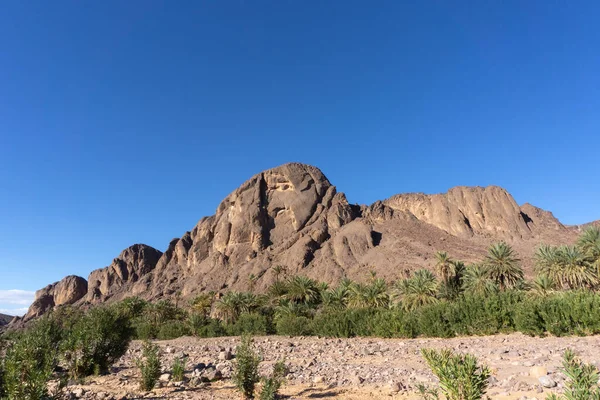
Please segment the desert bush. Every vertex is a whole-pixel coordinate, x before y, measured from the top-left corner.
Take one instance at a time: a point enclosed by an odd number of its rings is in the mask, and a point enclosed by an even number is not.
[[[161,364],[158,346],[148,341],[143,342],[142,357],[136,360],[137,367],[140,369],[141,377],[140,386],[141,390],[149,391],[154,388],[161,372]]]
[[[312,327],[314,333],[321,336],[336,337],[344,338],[358,336],[371,336],[373,333],[373,318],[379,311],[375,309],[347,309],[345,310],[330,310],[319,314],[315,316]]]
[[[375,314],[372,320],[373,327],[372,334],[377,337],[394,338],[413,338],[417,336],[419,332],[418,325],[418,321],[414,312],[407,312],[401,309],[394,310],[381,310]]]
[[[262,379],[262,386],[261,391],[259,397],[260,400],[274,400],[278,398],[278,392],[284,382],[285,377],[287,373],[287,368],[284,361],[278,361],[274,366],[273,371],[271,375]]]
[[[585,364],[578,358],[572,350],[567,349],[563,356],[563,372],[566,378],[564,394],[560,396],[552,394],[547,397],[547,400],[600,400],[600,390],[598,382],[599,378],[598,369],[592,364]]]
[[[132,325],[135,332],[135,338],[139,340],[147,340],[156,339],[158,332],[158,327],[153,323],[142,316],[132,321]]]
[[[125,353],[133,334],[128,318],[121,314],[116,307],[98,307],[90,310],[82,317],[76,321],[68,332],[61,346],[62,356],[72,378],[78,379],[96,373],[105,373],[112,364]]]
[[[261,360],[260,356],[252,349],[253,339],[249,336],[243,336],[240,346],[237,346],[232,379],[236,386],[246,398],[253,398],[255,386],[259,381],[260,377],[258,373],[258,367]]]
[[[437,351],[433,349],[422,349],[422,354],[432,371],[440,381],[440,390],[448,400],[478,400],[483,398],[489,384],[490,370],[485,366],[480,366],[476,358],[469,354],[456,354],[449,350],[445,350]]]
[[[45,318],[26,331],[13,338],[7,347],[3,366],[4,393],[10,400],[38,400],[47,396],[47,384],[57,363],[57,339],[60,335],[59,328],[55,322],[49,318]]]
[[[189,328],[185,322],[177,320],[171,320],[173,321],[168,321],[161,325],[157,333],[156,338],[160,340],[168,340],[186,336],[190,334]]]
[[[256,313],[242,313],[236,320],[236,321],[225,326],[228,335],[232,336],[251,335],[267,335],[269,323],[266,316]]]
[[[545,333],[545,323],[540,313],[539,299],[533,298],[529,300],[518,304],[515,309],[515,330],[531,336],[543,336]]]
[[[195,336],[202,337],[217,337],[226,335],[225,329],[219,320],[215,319],[208,319],[205,325],[202,326],[198,329],[192,332]]]
[[[417,311],[419,332],[423,335],[429,337],[437,337],[448,338],[453,337],[455,333],[448,318],[448,312],[451,304],[444,302],[423,307]]]
[[[184,381],[185,377],[185,368],[187,361],[187,357],[179,358],[178,357],[174,359],[172,366],[172,372],[173,380],[176,382],[180,382]]]
[[[302,316],[290,315],[286,315],[277,319],[276,328],[277,334],[281,335],[298,336],[306,336],[312,334],[311,324],[311,320],[309,318]]]

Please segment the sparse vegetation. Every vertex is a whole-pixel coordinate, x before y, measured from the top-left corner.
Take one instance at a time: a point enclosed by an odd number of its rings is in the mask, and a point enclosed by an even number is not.
[[[148,341],[143,342],[142,354],[142,358],[136,361],[137,365],[140,370],[141,376],[140,386],[141,390],[149,391],[154,388],[159,377],[160,376],[161,366],[159,351],[158,346]]]
[[[172,365],[172,377],[175,382],[180,382],[184,381],[185,377],[185,368],[187,361],[187,357],[182,357],[184,358],[175,358]]]
[[[599,378],[598,369],[592,364],[585,364],[578,358],[572,350],[567,349],[563,356],[563,372],[566,376],[565,389],[563,394],[559,396],[555,394],[548,395],[546,400],[600,400],[600,388],[598,382]]]
[[[258,367],[261,360],[260,356],[252,349],[253,339],[249,336],[243,336],[241,344],[236,348],[236,357],[232,379],[236,386],[244,396],[245,398],[249,399],[254,398],[255,385],[261,380],[258,371]]]
[[[482,399],[485,394],[489,384],[490,370],[485,366],[480,366],[476,358],[469,354],[456,354],[449,350],[444,350],[438,351],[431,349],[422,349],[422,354],[434,374],[439,380],[440,390],[447,400],[477,400]],[[422,386],[418,391],[423,395],[425,399],[438,399],[438,393],[436,389],[431,390]]]
[[[278,398],[278,393],[280,389],[284,382],[285,376],[287,373],[287,368],[284,361],[278,361],[274,366],[272,374],[270,376],[262,378],[262,386],[261,391],[259,397],[260,400],[274,400]]]

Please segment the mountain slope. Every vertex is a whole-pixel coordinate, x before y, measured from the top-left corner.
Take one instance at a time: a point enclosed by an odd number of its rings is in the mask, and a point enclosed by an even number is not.
[[[7,325],[14,317],[12,316],[7,315],[3,314],[0,314],[0,327]]]
[[[270,269],[276,265],[285,266],[289,274],[301,274],[334,283],[343,277],[363,279],[370,270],[375,270],[381,278],[396,279],[417,268],[433,266],[432,255],[439,250],[448,250],[453,257],[473,262],[484,254],[488,245],[494,241],[504,240],[512,244],[522,257],[526,270],[531,271],[533,251],[539,243],[569,243],[575,240],[578,229],[564,226],[550,213],[528,204],[519,207],[507,191],[499,187],[456,187],[443,194],[400,194],[368,206],[351,205],[318,168],[303,164],[291,163],[262,172],[252,177],[223,200],[213,216],[202,218],[195,227],[180,238],[173,239],[164,253],[145,245],[135,245],[123,251],[108,267],[91,272],[88,282],[81,278],[69,277],[39,291],[25,319],[33,318],[60,304],[79,304],[112,301],[135,295],[150,299],[168,297],[180,292],[186,298],[204,290],[248,289],[250,273],[257,277],[256,288],[263,291],[276,278]]]

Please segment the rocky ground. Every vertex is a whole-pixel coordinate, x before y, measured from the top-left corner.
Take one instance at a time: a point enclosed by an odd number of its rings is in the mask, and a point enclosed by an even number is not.
[[[256,348],[262,355],[261,374],[267,374],[277,360],[285,359],[290,372],[282,392],[285,398],[296,399],[337,398],[342,399],[418,399],[414,389],[418,383],[436,383],[420,354],[420,348],[448,348],[473,354],[492,369],[491,386],[488,393],[492,399],[544,399],[550,392],[560,392],[565,380],[560,370],[562,353],[568,348],[575,350],[584,361],[600,365],[600,337],[533,338],[518,334],[447,339],[415,339],[409,340],[365,338],[343,339],[271,337],[255,337]],[[225,399],[240,398],[230,379],[238,338],[215,338],[211,339],[182,338],[174,340],[157,342],[162,350],[163,373],[158,388],[151,392],[138,391],[139,374],[134,361],[141,353],[141,343],[135,342],[124,356],[115,365],[110,375],[90,378],[82,385],[68,387],[69,398],[82,398],[104,400],[115,400],[139,398],[198,399]],[[188,357],[185,382],[172,382],[170,367],[174,359],[183,356]]]

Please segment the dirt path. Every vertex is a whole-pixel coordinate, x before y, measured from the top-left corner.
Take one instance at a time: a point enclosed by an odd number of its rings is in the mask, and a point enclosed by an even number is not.
[[[290,371],[283,393],[289,399],[337,398],[342,399],[417,399],[414,389],[418,383],[430,384],[436,382],[420,354],[420,348],[446,348],[473,354],[493,370],[489,392],[491,399],[543,399],[552,391],[560,391],[564,379],[560,371],[562,353],[567,348],[572,348],[587,362],[596,363],[600,358],[600,337],[533,338],[518,334],[447,339],[413,339],[409,340],[365,338],[341,339],[270,337],[255,337],[255,345],[264,358],[260,373],[267,374],[276,360],[285,359]],[[211,339],[181,338],[176,340],[157,342],[161,348],[164,371],[168,375],[174,357],[188,356],[186,372],[188,381],[181,385],[163,376],[162,387],[148,393],[138,391],[138,373],[133,360],[140,355],[140,343],[134,342],[127,354],[118,362],[110,375],[90,378],[85,385],[71,388],[73,398],[81,397],[100,400],[142,398],[195,399],[225,399],[240,398],[229,379],[232,369],[232,355],[239,338],[215,338]],[[557,387],[543,388],[539,379],[542,374],[551,386],[553,381]],[[200,382],[206,378],[217,380],[209,384]]]

